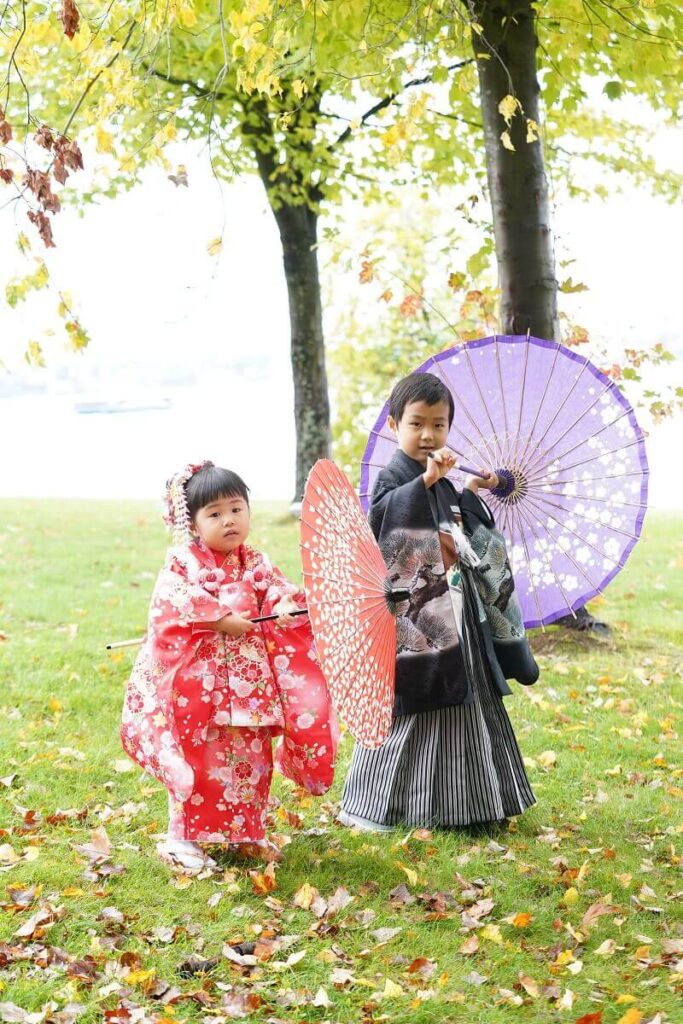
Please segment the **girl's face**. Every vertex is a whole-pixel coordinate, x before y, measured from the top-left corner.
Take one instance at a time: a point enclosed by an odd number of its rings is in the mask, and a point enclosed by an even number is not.
[[[248,535],[250,522],[250,512],[248,503],[242,497],[222,497],[198,510],[192,524],[195,530],[207,546],[217,551],[228,553],[236,549],[245,542]]]
[[[407,404],[398,423],[392,417],[388,418],[389,427],[397,438],[399,447],[405,454],[426,466],[429,452],[438,450],[446,444],[449,430],[449,406],[445,400],[429,406],[425,401],[415,401]]]

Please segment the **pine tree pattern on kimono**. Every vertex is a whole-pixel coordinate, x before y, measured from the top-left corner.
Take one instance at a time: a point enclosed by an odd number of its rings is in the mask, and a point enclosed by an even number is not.
[[[231,613],[248,618],[269,614],[286,594],[304,607],[304,596],[261,553],[244,544],[219,568],[212,553],[200,540],[186,548],[172,548],[155,586],[150,607],[148,633],[133,670],[125,697],[121,733],[124,749],[143,768],[166,786],[175,805],[175,818],[185,815],[184,837],[236,841],[261,837],[272,767],[271,737],[283,736],[275,761],[280,771],[311,793],[324,793],[332,783],[338,731],[327,688],[315,656],[310,628],[304,619],[285,629],[266,624],[235,639],[204,626]]]

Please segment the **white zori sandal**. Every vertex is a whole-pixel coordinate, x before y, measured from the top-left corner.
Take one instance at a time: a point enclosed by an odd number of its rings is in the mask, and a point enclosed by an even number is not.
[[[210,857],[195,843],[189,840],[168,839],[158,843],[156,849],[161,860],[175,868],[180,868],[186,871],[196,872],[217,867],[216,862]]]

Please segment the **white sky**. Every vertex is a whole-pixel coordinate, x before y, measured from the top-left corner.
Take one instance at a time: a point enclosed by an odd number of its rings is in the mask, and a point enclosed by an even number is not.
[[[48,255],[54,282],[72,294],[93,342],[81,356],[64,353],[60,333],[43,343],[50,370],[33,372],[22,366],[20,354],[29,338],[41,339],[44,326],[59,327],[55,295],[37,294],[15,311],[0,305],[0,356],[23,384],[49,382],[48,393],[0,398],[1,496],[158,497],[167,476],[186,461],[206,457],[230,466],[245,476],[256,498],[292,498],[294,486],[294,436],[288,347],[289,319],[277,232],[259,181],[248,177],[220,191],[201,156],[190,159],[184,150],[191,188],[176,188],[161,169],[149,171],[141,188],[88,210],[83,218],[65,208],[54,221],[57,248]],[[679,372],[683,350],[680,331],[680,240],[683,236],[683,210],[634,189],[607,202],[565,202],[555,213],[559,251],[577,260],[566,272],[592,289],[571,299],[574,317],[616,348],[665,341],[680,357],[667,376]],[[671,462],[680,465],[680,421],[654,429],[649,439],[652,504],[683,508],[683,478],[677,470],[673,484],[664,481]],[[87,397],[128,398],[137,394],[170,396],[174,405],[167,411],[87,416],[76,414],[73,404]],[[16,228],[6,210],[0,217],[0,281],[5,282],[20,266],[11,244]],[[206,244],[221,232],[225,216],[224,247],[218,261],[207,256]],[[345,302],[356,281],[341,277],[335,301]],[[179,376],[195,380],[193,387],[173,387]],[[74,380],[83,393],[73,394]]]

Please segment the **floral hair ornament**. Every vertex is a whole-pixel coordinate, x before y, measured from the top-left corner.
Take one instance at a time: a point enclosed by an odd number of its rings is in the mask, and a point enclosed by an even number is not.
[[[206,460],[199,463],[189,464],[171,477],[167,483],[164,499],[165,512],[163,517],[167,527],[172,531],[174,546],[188,547],[192,540],[191,519],[188,507],[185,486],[192,476],[205,467],[214,465],[212,461]]]

